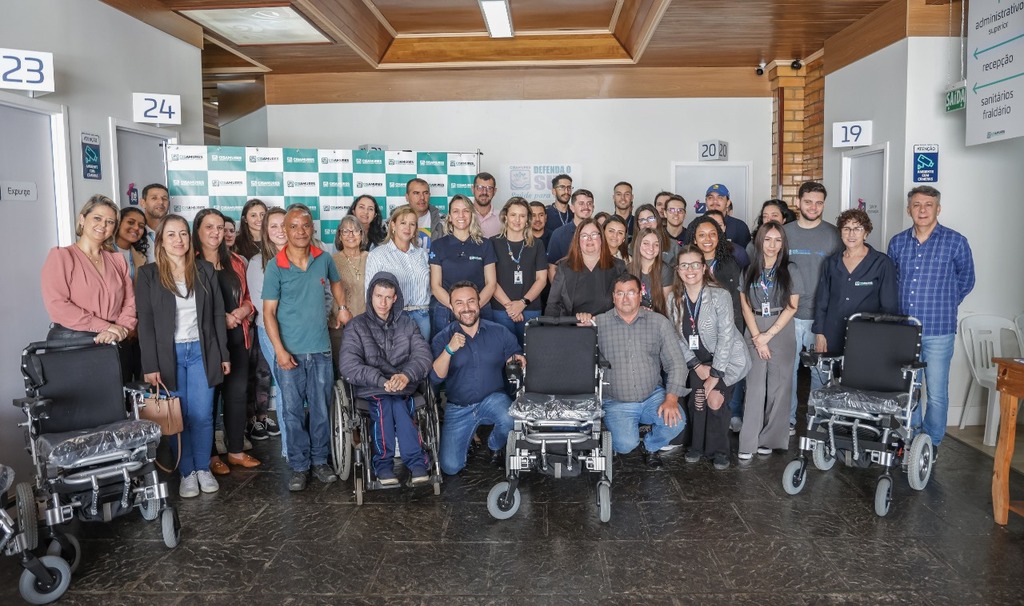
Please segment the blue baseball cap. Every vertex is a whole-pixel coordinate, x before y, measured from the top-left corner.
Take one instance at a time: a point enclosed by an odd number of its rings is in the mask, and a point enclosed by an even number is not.
[[[706,192],[705,197],[712,194],[712,193],[716,193],[727,198],[731,197],[730,196],[728,188],[722,184],[713,184],[708,188]]]

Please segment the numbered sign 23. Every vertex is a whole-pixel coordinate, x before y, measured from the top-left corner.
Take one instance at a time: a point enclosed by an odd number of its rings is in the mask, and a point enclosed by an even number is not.
[[[180,96],[169,94],[139,93],[133,93],[133,121],[137,123],[170,124],[181,124]]]
[[[872,144],[872,121],[852,121],[850,122],[837,122],[833,123],[833,137],[832,148],[868,146]]]
[[[54,92],[53,57],[52,53],[0,48],[0,88],[9,89]]]

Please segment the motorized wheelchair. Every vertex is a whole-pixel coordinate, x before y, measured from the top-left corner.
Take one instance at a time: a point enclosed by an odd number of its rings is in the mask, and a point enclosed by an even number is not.
[[[159,479],[155,463],[161,432],[158,423],[139,419],[139,409],[143,407],[148,384],[123,385],[117,345],[95,344],[90,337],[65,340],[31,343],[22,353],[22,371],[28,396],[14,401],[27,417],[25,426],[26,449],[30,454],[36,477],[32,500],[43,502],[43,520],[52,539],[48,552],[61,554],[75,571],[81,556],[77,542],[59,528],[76,516],[83,521],[109,521],[138,507],[146,521],[160,518],[163,541],[171,549],[179,543],[180,523],[175,508],[168,503],[167,485]]]
[[[578,476],[585,470],[598,474],[597,495],[601,522],[610,521],[613,449],[610,432],[602,428],[603,373],[608,364],[602,361],[598,348],[597,329],[592,326],[579,327],[575,318],[538,317],[526,323],[525,344],[527,368],[522,369],[522,381],[509,411],[515,424],[507,439],[506,454],[506,480],[495,485],[488,494],[488,512],[496,519],[508,519],[518,511],[521,499],[519,484],[522,473],[534,471],[557,478]]]
[[[340,379],[335,382],[330,414],[332,431],[331,450],[333,469],[343,481],[353,474],[353,484],[357,505],[362,505],[365,492],[369,490],[397,488],[402,484],[388,485],[380,483],[375,475],[372,463],[373,449],[372,440],[365,437],[373,435],[368,400],[354,397],[352,388],[344,380]],[[424,381],[413,395],[415,408],[414,423],[418,427],[423,448],[430,457],[428,485],[432,486],[435,494],[440,494],[442,479],[439,460],[440,435],[439,414],[437,400],[429,381]],[[396,444],[395,456],[400,453]]]
[[[883,471],[876,483],[874,506],[877,515],[884,516],[889,512],[893,492],[891,469],[898,468],[905,471],[911,489],[923,490],[930,479],[933,457],[931,439],[925,432],[914,436],[911,419],[921,400],[921,373],[926,365],[921,360],[921,323],[914,317],[861,313],[848,318],[844,355],[812,352],[804,352],[802,362],[825,375],[825,387],[812,390],[808,401],[807,433],[799,438],[799,456],[786,466],[782,480],[784,489],[791,495],[799,493],[805,485],[807,460],[804,452],[809,452],[816,468],[828,472],[839,459],[849,466],[866,468],[873,464],[882,465]],[[836,365],[841,376],[836,377]]]
[[[12,469],[0,464],[0,551],[9,556],[18,556],[23,570],[19,583],[19,590],[24,600],[33,604],[45,604],[57,600],[66,592],[71,580],[71,566],[59,555],[47,555],[37,558],[33,553],[38,544],[38,521],[36,503],[30,482],[23,482],[17,485],[15,498],[17,518],[12,518],[7,511],[9,506],[7,493],[14,484],[15,473]],[[64,535],[65,539],[74,539],[73,535]],[[58,543],[56,550],[61,551]]]

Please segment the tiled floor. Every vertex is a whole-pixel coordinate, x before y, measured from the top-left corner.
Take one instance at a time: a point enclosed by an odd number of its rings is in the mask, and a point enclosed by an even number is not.
[[[679,454],[667,455],[664,470],[648,471],[636,456],[625,456],[616,472],[611,523],[599,523],[593,483],[582,478],[557,481],[533,475],[523,483],[523,507],[513,519],[497,522],[486,513],[486,494],[500,475],[479,455],[462,476],[447,479],[439,497],[428,488],[371,492],[362,507],[356,505],[348,482],[325,486],[314,481],[305,493],[288,494],[285,467],[279,462],[255,471],[236,471],[221,480],[221,492],[179,503],[183,526],[182,543],[172,551],[162,545],[158,524],[144,522],[137,512],[106,525],[90,524],[78,529],[85,557],[62,603],[115,605],[214,604],[711,604],[1021,604],[1024,598],[1024,519],[1014,516],[1004,529],[991,521],[990,458],[952,439],[945,442],[931,483],[917,494],[898,476],[891,514],[878,519],[871,507],[876,471],[835,468],[829,474],[811,470],[804,493],[787,497],[779,479],[791,455],[778,454],[718,473],[706,463],[686,465]],[[0,604],[18,604],[16,559],[0,557]],[[277,441],[259,443],[252,454],[269,460]],[[1013,474],[1014,498],[1024,497],[1024,476]]]
[[[983,444],[984,432],[984,426],[968,426],[961,430],[955,426],[951,426],[948,430],[948,435],[952,436],[969,446],[993,458],[996,450],[996,446],[987,446]],[[1017,424],[1015,435],[1015,447],[1013,456],[1011,460],[1011,467],[1017,471],[1024,473],[1024,425]]]

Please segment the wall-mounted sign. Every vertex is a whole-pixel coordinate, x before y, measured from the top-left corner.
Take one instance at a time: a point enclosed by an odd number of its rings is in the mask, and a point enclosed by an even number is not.
[[[913,166],[913,182],[918,183],[934,183],[938,181],[938,170],[939,146],[935,144],[915,144],[913,148],[912,160]]]
[[[835,122],[833,125],[832,148],[838,148],[856,147],[872,145],[872,121],[867,120],[865,121]]]
[[[145,93],[133,93],[133,121],[137,123],[166,124],[173,124],[177,125],[182,123],[180,101],[180,95]]]
[[[708,140],[699,142],[698,149],[698,159],[701,161],[728,161],[728,143],[720,140]]]
[[[1024,136],[1024,121],[1020,118],[1024,111],[1024,62],[1014,57],[1024,57],[1024,2],[1017,0],[970,0],[967,27],[967,98],[966,145],[972,145]]]
[[[35,182],[4,181],[0,181],[0,201],[37,201],[37,186]]]
[[[964,109],[966,105],[966,81],[961,81],[949,87],[945,94],[945,110],[947,113]]]
[[[53,53],[0,48],[0,88],[22,90],[49,92],[54,92]]]
[[[93,180],[102,180],[102,173],[100,149],[100,139],[99,135],[84,133],[81,134],[82,148],[83,178]]]

